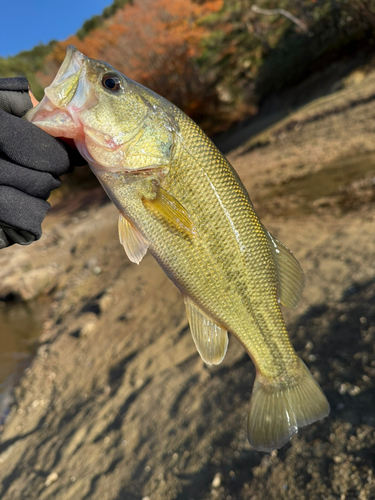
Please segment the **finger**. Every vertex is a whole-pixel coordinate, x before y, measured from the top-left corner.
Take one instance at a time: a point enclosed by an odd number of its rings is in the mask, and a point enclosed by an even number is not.
[[[37,106],[39,103],[39,102],[34,96],[30,88],[29,90],[29,94],[33,107]]]
[[[47,200],[50,195],[51,191],[59,187],[61,183],[61,181],[48,172],[43,172],[17,165],[0,158],[0,185],[13,187],[25,193],[42,199]]]
[[[19,165],[36,170],[48,172],[56,176],[60,176],[70,171],[72,168],[66,146],[58,140],[44,132],[33,124],[17,117],[4,112],[0,110],[0,147],[3,157]]]
[[[0,79],[0,108],[10,114],[20,117],[24,115],[32,106],[31,100],[28,91],[28,84],[27,80],[22,78],[18,79],[5,78],[7,79]],[[18,90],[11,90],[12,85]],[[12,81],[17,79],[17,82]]]
[[[0,186],[0,204],[1,222],[15,228],[30,232],[35,236],[35,239],[39,239],[42,233],[41,224],[45,217],[50,205],[47,201],[28,195],[14,188],[6,186]]]

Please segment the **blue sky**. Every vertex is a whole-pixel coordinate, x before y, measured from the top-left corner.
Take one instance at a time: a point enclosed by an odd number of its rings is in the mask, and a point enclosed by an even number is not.
[[[105,7],[111,4],[112,0],[8,0],[1,3],[0,30],[0,57],[5,57],[9,55],[14,55],[23,50],[28,50],[41,43],[47,43],[51,40],[63,40],[75,32],[82,26],[83,22],[93,16],[102,12]]]

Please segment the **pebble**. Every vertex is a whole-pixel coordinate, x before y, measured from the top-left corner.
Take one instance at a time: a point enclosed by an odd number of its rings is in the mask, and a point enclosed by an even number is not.
[[[96,318],[95,320],[85,323],[82,328],[80,334],[81,332],[82,337],[87,337],[89,336],[95,331],[97,323],[97,322]]]
[[[219,488],[221,484],[221,479],[222,481],[221,475],[222,474],[218,473],[214,476],[214,478],[212,482],[212,487],[215,488]]]
[[[360,387],[355,385],[356,386],[351,387],[349,391],[348,392],[350,396],[355,396],[359,394],[360,394],[361,390]]]
[[[51,472],[46,479],[45,484],[47,487],[58,479],[58,474],[55,472]]]
[[[113,298],[110,294],[106,293],[99,301],[99,306],[101,311],[103,312],[108,311],[113,302]]]

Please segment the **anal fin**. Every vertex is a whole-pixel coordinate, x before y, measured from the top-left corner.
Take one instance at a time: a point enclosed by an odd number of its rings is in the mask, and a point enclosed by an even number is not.
[[[146,253],[148,248],[148,244],[143,237],[131,223],[120,213],[119,216],[118,227],[120,243],[124,246],[125,251],[130,261],[139,264],[143,258]]]
[[[188,298],[184,297],[187,315],[193,339],[197,349],[204,362],[209,365],[216,364],[220,364],[224,358],[228,347],[228,332],[213,322]]]
[[[290,250],[267,231],[270,240],[272,253],[276,268],[279,286],[279,299],[282,305],[292,308],[296,307],[301,298],[305,283],[305,278],[300,265]]]

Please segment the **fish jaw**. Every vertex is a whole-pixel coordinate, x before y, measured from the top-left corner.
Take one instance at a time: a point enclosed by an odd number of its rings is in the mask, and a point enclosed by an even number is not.
[[[90,59],[85,56],[74,47],[69,46],[64,60],[56,76],[50,86],[45,89],[45,96],[57,109],[68,109],[71,114],[93,107],[98,103],[98,97],[95,92],[93,82],[96,82],[97,77],[94,73],[90,65]]]
[[[73,45],[68,45],[65,57],[57,73],[50,86],[50,87],[55,86],[59,84],[71,76],[74,75],[81,70],[88,58],[76,49]]]
[[[79,118],[80,111],[94,106],[98,103],[98,98],[88,76],[87,58],[72,46],[69,46],[64,61],[51,85],[45,89],[45,95],[39,104],[33,108],[25,115],[25,119],[31,122],[49,134],[55,137],[62,137],[77,140],[84,138],[84,131],[83,126]]]
[[[68,112],[53,105],[46,95],[37,106],[33,108],[25,115],[25,119],[33,123],[50,135],[54,137],[61,137],[73,139],[83,136],[83,130],[81,124],[76,122]]]

